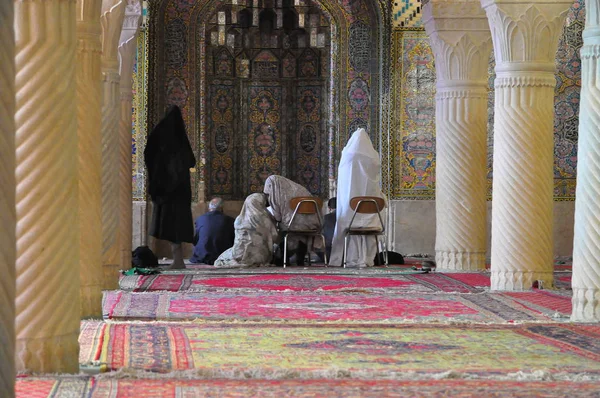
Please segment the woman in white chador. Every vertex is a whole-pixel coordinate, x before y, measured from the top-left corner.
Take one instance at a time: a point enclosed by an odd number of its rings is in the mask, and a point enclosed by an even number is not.
[[[338,170],[336,224],[332,246],[330,265],[340,266],[343,264],[344,232],[349,226],[354,211],[350,207],[350,198],[358,196],[375,196],[385,198],[380,187],[381,173],[381,164],[379,154],[373,147],[369,137],[364,129],[361,128],[354,132],[343,150]],[[347,266],[358,267],[373,266],[377,250],[377,245],[373,236],[351,236],[348,241],[347,256]],[[359,214],[354,218],[353,227],[379,227],[380,223],[377,214]],[[382,219],[385,220],[385,214],[382,213]]]

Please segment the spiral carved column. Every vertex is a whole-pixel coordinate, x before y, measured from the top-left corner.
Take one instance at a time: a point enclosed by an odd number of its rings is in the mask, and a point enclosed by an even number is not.
[[[120,98],[119,85],[120,81],[118,55],[118,44],[122,26],[125,8],[125,0],[103,0],[101,17],[102,35],[102,55],[101,59],[103,103],[101,117],[102,141],[102,178],[102,255],[104,271],[104,289],[116,288],[118,276],[116,272],[120,263],[120,257],[118,237],[119,217],[119,130]]]
[[[16,66],[16,181],[17,241],[16,356],[17,370],[22,372],[51,373],[74,373],[79,371],[78,356],[79,347],[78,343],[80,312],[78,197],[76,91],[76,0],[16,0],[15,5]]]
[[[14,397],[15,373],[14,359],[15,337],[15,280],[16,238],[15,234],[16,222],[15,199],[15,58],[14,31],[14,5],[12,1],[0,2],[0,218],[2,227],[0,229],[0,271],[3,275],[0,279],[0,342],[0,396],[9,398]]]
[[[544,0],[517,2],[513,0],[481,0],[486,11],[492,32],[496,63],[495,100],[493,205],[492,216],[492,241],[491,286],[493,290],[529,290],[535,281],[542,281],[545,287],[553,287],[553,133],[555,71],[554,59],[565,18],[572,1],[568,0],[559,0],[551,2]]]
[[[424,24],[430,39],[436,62],[437,81],[436,110],[436,255],[437,269],[441,271],[471,271],[485,268],[486,239],[486,219],[487,95],[487,70],[492,47],[491,34],[485,14],[478,0],[431,0],[423,9]]]
[[[120,197],[119,204],[120,215],[119,224],[119,246],[121,254],[120,263],[122,269],[127,269],[131,267],[132,247],[132,226],[133,222],[132,215],[132,154],[131,149],[132,133],[133,69],[137,47],[137,34],[141,18],[141,6],[139,1],[129,0],[125,12],[125,16],[119,44],[120,74],[120,93],[121,107],[119,129],[119,179],[120,188],[119,193]]]
[[[80,261],[81,301],[81,314],[83,318],[101,316],[101,310],[103,273],[102,266],[102,250],[101,209],[102,204],[101,165],[101,117],[102,95],[100,60],[102,51],[100,38],[101,32],[100,22],[101,0],[77,0],[77,69],[76,73],[77,93],[77,100],[79,188]]]
[[[600,321],[600,163],[600,82],[597,77],[600,70],[600,0],[588,0],[586,4],[586,28],[583,33],[584,45],[581,51],[582,67],[582,82],[579,133],[576,201],[575,212],[575,226],[572,285],[573,289],[573,307],[571,319],[575,321],[596,322]]]

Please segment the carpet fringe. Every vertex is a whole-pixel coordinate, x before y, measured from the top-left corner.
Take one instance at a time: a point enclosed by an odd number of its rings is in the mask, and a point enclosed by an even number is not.
[[[481,322],[469,320],[440,320],[434,319],[425,321],[412,319],[397,319],[359,320],[348,320],[344,319],[334,320],[285,319],[269,320],[227,319],[198,319],[143,320],[135,319],[128,320],[124,319],[104,319],[105,324],[163,324],[172,326],[177,323],[186,326],[201,325],[206,326],[217,325],[236,325],[259,326],[264,325],[275,326],[279,325],[284,326],[320,326],[324,325],[358,327],[362,326],[367,327],[371,326],[384,327],[421,326],[426,327],[440,325],[450,326],[454,325],[459,326],[479,326],[483,327],[492,326],[515,326],[531,324],[542,324],[553,325],[560,324],[581,325],[581,323],[571,322],[568,318],[553,320],[554,319],[542,320],[519,320],[499,322],[500,321]]]
[[[466,380],[531,381],[558,381],[589,382],[600,381],[600,375],[585,373],[573,373],[563,372],[553,373],[546,370],[536,370],[529,372],[521,371],[499,375],[480,375],[466,372],[448,371],[435,373],[401,372],[353,370],[333,368],[316,371],[305,371],[274,369],[252,368],[248,369],[199,369],[161,373],[130,369],[123,369],[93,376],[97,379],[183,379],[191,380],[222,379],[244,380],[249,379],[276,380],[291,379],[347,379],[370,380],[401,380],[408,381],[457,379]]]

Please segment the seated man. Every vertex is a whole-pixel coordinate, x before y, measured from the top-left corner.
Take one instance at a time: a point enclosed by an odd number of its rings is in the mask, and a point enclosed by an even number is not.
[[[189,259],[191,263],[203,263],[213,265],[216,259],[226,250],[233,246],[235,235],[233,218],[223,214],[223,199],[216,197],[210,201],[207,213],[197,218],[195,222],[195,244],[193,256]]]

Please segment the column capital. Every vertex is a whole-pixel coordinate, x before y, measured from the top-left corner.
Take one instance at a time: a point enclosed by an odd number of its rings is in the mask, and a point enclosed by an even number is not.
[[[487,83],[487,69],[492,47],[491,34],[486,15],[478,0],[432,0],[423,6],[423,17],[425,28],[429,36],[436,60],[436,71],[438,78],[438,88],[446,85],[443,81],[452,80],[468,81],[471,85],[476,81],[479,85]]]
[[[563,29],[565,19],[569,9],[573,2],[568,0],[481,0],[482,6],[486,12],[493,38],[496,64],[500,66],[509,63],[515,64],[514,70],[518,70],[520,65],[531,63],[536,63],[543,69],[550,69],[554,72],[555,54],[559,39]]]
[[[102,0],[101,20],[102,34],[102,68],[114,68],[118,70],[119,61],[118,60],[118,48],[120,36],[122,30],[126,4],[126,0]]]

